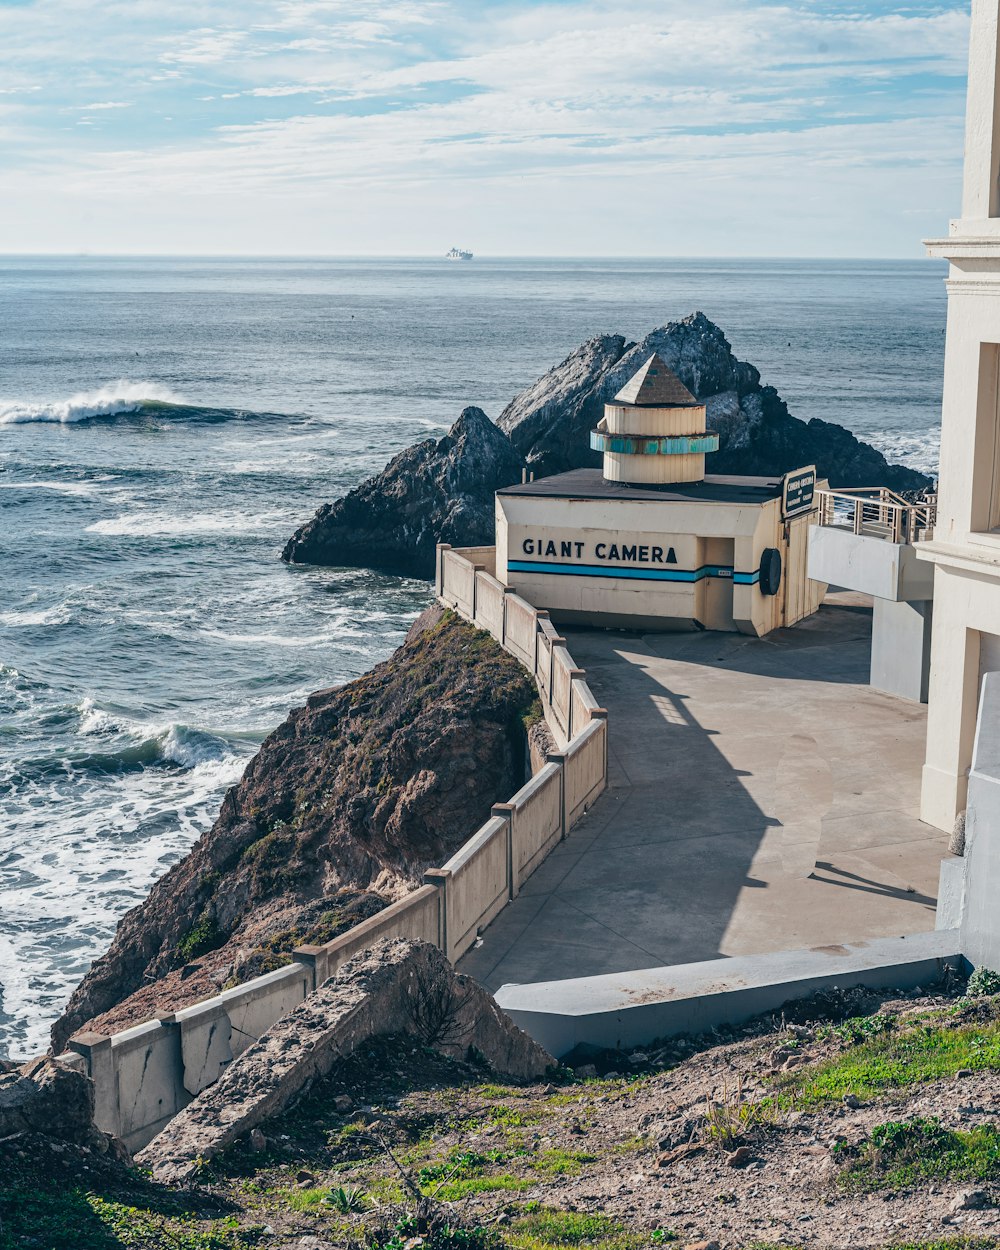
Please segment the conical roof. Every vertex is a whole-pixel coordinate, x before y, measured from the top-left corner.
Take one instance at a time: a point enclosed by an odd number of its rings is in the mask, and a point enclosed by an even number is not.
[[[612,403],[661,408],[696,406],[700,403],[684,385],[655,351],[614,397]]]

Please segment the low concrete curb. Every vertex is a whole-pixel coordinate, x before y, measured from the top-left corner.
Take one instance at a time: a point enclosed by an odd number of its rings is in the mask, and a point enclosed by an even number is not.
[[[558,981],[502,986],[495,998],[511,1019],[554,1054],[562,1057],[580,1042],[613,1048],[627,1048],[672,1035],[702,1033],[722,1024],[739,1024],[822,990],[863,986],[875,989],[905,988],[936,983],[947,967],[966,968],[958,930],[945,930],[836,946],[779,952]]]

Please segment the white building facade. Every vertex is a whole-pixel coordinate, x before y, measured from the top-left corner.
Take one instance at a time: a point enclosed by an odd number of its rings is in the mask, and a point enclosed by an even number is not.
[[[918,557],[933,563],[935,579],[926,761],[923,774],[921,817],[930,824],[948,830],[965,807],[984,674],[1000,669],[1000,71],[997,0],[972,0],[972,14],[962,216],[951,222],[948,238],[928,241],[929,254],[949,260],[947,330],[938,511],[934,539],[919,544]]]

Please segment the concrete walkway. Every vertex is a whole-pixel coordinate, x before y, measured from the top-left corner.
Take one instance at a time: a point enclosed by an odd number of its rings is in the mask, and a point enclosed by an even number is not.
[[[946,850],[944,835],[918,821],[919,781],[924,749],[925,708],[867,687],[871,613],[863,596],[843,594],[831,598],[814,618],[762,640],[720,633],[636,635],[583,631],[568,634],[569,647],[610,716],[611,787],[565,842],[554,851],[458,966],[489,988],[794,948],[822,946],[933,929],[939,862]]]

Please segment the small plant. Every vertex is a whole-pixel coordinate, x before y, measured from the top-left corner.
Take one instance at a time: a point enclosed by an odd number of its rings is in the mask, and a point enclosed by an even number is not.
[[[399,1216],[390,1224],[377,1226],[368,1230],[363,1243],[349,1242],[351,1250],[393,1250],[497,1250],[500,1244],[496,1231],[477,1225],[465,1225],[450,1211],[424,1204],[415,1213]]]
[[[421,1186],[428,1186],[437,1181],[449,1179],[462,1179],[470,1177],[488,1166],[505,1162],[512,1157],[510,1152],[502,1150],[494,1150],[484,1153],[469,1150],[465,1151],[453,1151],[447,1158],[436,1163],[426,1165],[418,1171],[418,1181]],[[525,1154],[524,1150],[516,1153]]]
[[[1000,974],[984,966],[980,966],[975,969],[970,976],[966,988],[966,996],[971,997],[979,997],[992,996],[1000,993]]]
[[[885,1013],[877,1013],[869,1016],[853,1017],[831,1028],[832,1034],[849,1045],[856,1045],[869,1039],[890,1032],[895,1026],[895,1018]]]
[[[649,1245],[648,1234],[635,1234],[605,1214],[564,1211],[552,1208],[538,1207],[532,1212],[514,1220],[507,1240],[517,1250],[626,1250],[639,1250]],[[664,1241],[670,1240],[664,1229]]]
[[[932,1179],[983,1181],[994,1179],[1000,1166],[1000,1131],[994,1125],[981,1125],[966,1132],[949,1130],[935,1118],[915,1118],[908,1121],[890,1121],[873,1127],[866,1141],[850,1153],[854,1156],[839,1179],[841,1187],[855,1192],[882,1189],[894,1190]]]
[[[359,1187],[349,1184],[331,1189],[325,1201],[341,1214],[346,1214],[359,1212],[365,1209],[366,1201],[366,1195]]]
[[[671,1231],[661,1228],[654,1228],[650,1234],[650,1240],[655,1245],[660,1245],[678,1240],[678,1235]]]
[[[731,1149],[742,1140],[760,1130],[774,1126],[777,1122],[779,1113],[777,1104],[771,1099],[757,1101],[749,1099],[744,1094],[742,1074],[732,1086],[725,1080],[719,1097],[707,1099],[704,1112],[706,1123],[703,1136],[721,1149]]]

